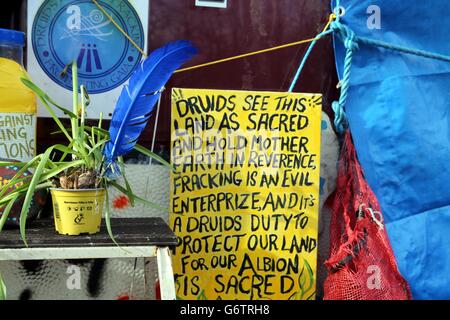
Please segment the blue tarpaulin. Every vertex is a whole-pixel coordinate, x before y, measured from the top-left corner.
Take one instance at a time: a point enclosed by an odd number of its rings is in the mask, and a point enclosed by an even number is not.
[[[401,272],[410,284],[414,299],[450,299],[450,63],[430,59],[360,44],[354,54],[346,113],[358,156],[368,181],[380,202],[391,243]],[[372,0],[341,0],[340,5],[345,8],[345,14],[340,20],[358,35],[394,44],[443,54],[450,55],[450,19],[446,16],[450,10],[450,0],[410,1]],[[335,42],[335,52],[338,72],[341,78],[344,64],[345,49],[337,36]],[[379,8],[380,25],[376,26],[373,19]]]

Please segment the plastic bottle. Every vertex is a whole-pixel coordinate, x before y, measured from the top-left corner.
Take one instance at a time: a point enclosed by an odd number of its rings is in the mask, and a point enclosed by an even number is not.
[[[32,91],[27,88],[20,80],[21,77],[28,77],[23,66],[23,49],[25,42],[25,34],[22,32],[4,29],[0,29],[0,158],[23,161],[27,161],[33,158],[36,152],[36,111],[37,107],[36,98]]]

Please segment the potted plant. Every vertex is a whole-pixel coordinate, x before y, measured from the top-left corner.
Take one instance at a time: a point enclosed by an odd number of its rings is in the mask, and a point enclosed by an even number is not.
[[[24,198],[20,216],[20,231],[23,242],[27,245],[25,229],[29,205],[36,190],[50,188],[52,195],[56,230],[63,234],[95,233],[99,231],[103,208],[108,233],[114,242],[109,215],[109,200],[107,187],[111,186],[122,192],[129,198],[131,205],[138,202],[148,205],[152,203],[135,195],[126,179],[124,162],[122,157],[131,151],[135,150],[164,164],[170,166],[165,160],[136,143],[150,118],[150,114],[160,96],[164,86],[174,71],[195,54],[196,50],[189,41],[176,41],[156,50],[138,66],[123,90],[117,102],[108,131],[102,128],[102,116],[95,126],[86,125],[85,112],[89,104],[89,97],[84,86],[78,86],[77,65],[75,61],[71,64],[73,95],[73,103],[72,110],[62,107],[39,88],[29,78],[21,78],[22,82],[35,93],[58,126],[60,131],[67,139],[67,144],[55,144],[28,162],[20,163],[14,162],[20,169],[12,179],[0,188],[0,208],[4,209],[0,221],[0,233],[14,203],[19,199]],[[70,118],[71,128],[65,127],[55,113],[54,108],[61,110]],[[34,175],[23,177],[22,173],[31,169]],[[120,185],[117,181],[118,176],[123,176],[125,186]],[[10,166],[11,162],[0,162],[0,166]]]

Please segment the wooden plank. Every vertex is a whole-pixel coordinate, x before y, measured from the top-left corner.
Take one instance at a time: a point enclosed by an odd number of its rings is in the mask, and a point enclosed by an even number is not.
[[[176,300],[176,293],[175,286],[174,277],[171,258],[169,248],[158,248],[157,252],[158,274],[160,283],[161,299],[164,300]]]
[[[111,221],[112,229],[118,243],[122,246],[175,246],[177,243],[176,237],[167,224],[160,218],[113,218]],[[30,248],[67,247],[83,247],[110,246],[114,245],[107,232],[104,220],[102,221],[102,225],[100,233],[93,235],[70,236],[57,234],[54,228],[54,224],[52,220],[38,220],[28,224],[27,230],[27,240]],[[0,234],[0,249],[9,248],[23,248],[24,246],[18,229],[11,230],[3,230]]]
[[[43,248],[28,248],[0,249],[0,261],[11,260],[44,260],[67,259],[90,259],[113,258],[124,258],[147,257],[152,257],[156,256],[157,246],[135,246],[119,247],[115,246],[101,247],[71,247],[57,248],[53,247]]]

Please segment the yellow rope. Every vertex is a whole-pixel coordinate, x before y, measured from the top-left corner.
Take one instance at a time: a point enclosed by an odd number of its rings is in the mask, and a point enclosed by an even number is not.
[[[176,70],[175,73],[182,72],[195,69],[212,65],[230,61],[243,58],[250,56],[277,50],[297,45],[314,41],[320,39],[316,38],[312,38],[299,41],[278,46],[266,49],[256,51],[239,55],[226,58],[205,63],[189,67]],[[334,13],[330,15],[329,19],[322,32],[325,32],[329,27],[331,23],[336,17]]]
[[[315,41],[320,39],[318,38],[311,38],[278,46],[256,51],[213,61],[189,67],[176,70],[175,73],[188,71],[199,68],[213,65],[234,60],[243,58],[259,54],[273,51],[285,48]],[[148,57],[145,53],[131,38],[114,20],[96,0],[92,0],[97,7],[101,10],[114,25],[136,48],[144,57]],[[332,21],[336,18],[336,14],[332,13],[329,17],[328,21],[324,28],[322,32],[325,32],[329,27]]]
[[[96,0],[92,0],[94,3],[98,8],[114,25],[130,42],[142,55],[142,56],[147,57],[147,56],[143,49],[141,49],[125,31],[119,26],[116,22]]]

